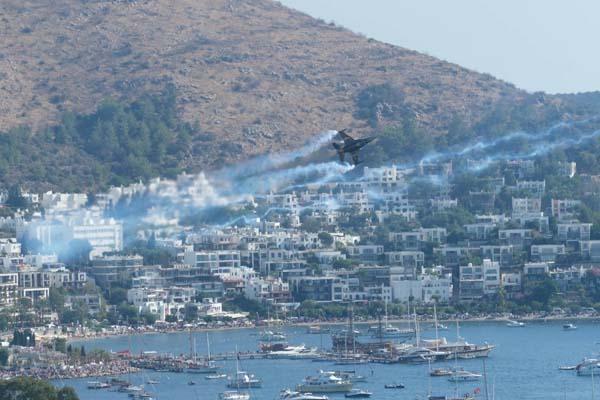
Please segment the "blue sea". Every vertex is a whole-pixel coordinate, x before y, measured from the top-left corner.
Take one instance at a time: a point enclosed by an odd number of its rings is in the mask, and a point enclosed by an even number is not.
[[[508,328],[505,323],[491,322],[465,322],[460,325],[460,335],[473,344],[486,342],[497,345],[485,363],[490,399],[532,399],[593,399],[593,385],[597,394],[600,390],[600,380],[576,376],[575,371],[560,371],[557,367],[577,364],[581,359],[595,355],[600,351],[600,322],[577,322],[578,330],[564,332],[561,322],[532,322],[521,328]],[[252,400],[275,400],[282,389],[293,388],[306,376],[316,374],[319,369],[353,369],[369,378],[367,382],[354,384],[356,388],[365,388],[373,393],[372,399],[390,400],[411,399],[425,399],[429,392],[438,395],[460,395],[480,389],[479,398],[484,398],[484,381],[455,384],[442,377],[432,378],[428,376],[428,365],[372,364],[349,366],[338,366],[328,363],[305,360],[275,360],[255,359],[241,362],[241,368],[263,379],[263,388],[250,390]],[[145,389],[157,399],[200,400],[216,400],[219,393],[226,390],[226,380],[206,381],[203,375],[169,373],[141,372],[130,376],[132,383],[145,385]],[[190,333],[170,333],[108,338],[84,342],[86,349],[99,348],[111,351],[130,350],[134,352],[151,351],[176,354],[190,353]],[[210,331],[211,351],[215,353],[239,351],[256,351],[258,347],[257,329]],[[284,327],[289,343],[328,348],[332,346],[329,335],[306,334],[306,327]],[[85,383],[91,379],[60,381],[55,384],[75,386],[81,400],[103,400],[128,399],[126,394],[102,390],[88,390]],[[482,373],[484,367],[482,359],[458,360],[458,365],[470,371]],[[196,331],[194,335],[198,354],[206,354],[206,333]],[[235,361],[222,362],[224,373],[235,372]],[[453,341],[456,337],[454,326],[447,330],[439,334]],[[406,389],[385,389],[384,385],[390,383],[403,383]],[[454,366],[454,360],[443,363],[434,363],[434,367]],[[436,334],[432,330],[424,331],[423,337],[434,338]],[[332,400],[345,398],[340,394],[328,395]],[[145,384],[149,379],[160,381],[156,385]],[[192,386],[187,383],[192,380],[197,383]],[[367,327],[358,325],[365,332]]]

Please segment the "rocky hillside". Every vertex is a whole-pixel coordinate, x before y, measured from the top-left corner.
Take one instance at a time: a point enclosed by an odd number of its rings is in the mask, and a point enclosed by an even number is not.
[[[239,139],[247,150],[259,151],[288,144],[292,138],[307,136],[324,129],[345,126],[361,127],[365,123],[354,118],[356,93],[367,86],[386,82],[397,86],[405,95],[406,105],[423,125],[435,132],[443,132],[452,116],[458,114],[474,120],[502,97],[517,98],[521,93],[512,86],[498,80],[422,54],[369,39],[266,0],[161,0],[125,1],[60,0],[3,0],[0,5],[1,30],[0,55],[0,131],[16,125],[28,125],[38,128],[54,123],[62,111],[90,112],[103,97],[134,97],[148,90],[157,90],[172,81],[180,91],[179,104],[183,117],[190,121],[198,120],[203,130],[215,134],[219,140]]]
[[[439,137],[446,134],[457,117],[468,126],[474,125],[499,104],[516,104],[531,96],[509,84],[420,53],[373,40],[267,0],[3,0],[0,5],[0,132],[18,126],[28,126],[36,133],[58,123],[66,110],[81,114],[93,113],[102,100],[110,97],[127,103],[150,93],[159,93],[172,82],[177,90],[177,114],[194,128],[188,153],[179,166],[192,171],[252,155],[294,146],[320,131],[350,126],[360,134],[384,123],[387,117],[398,113],[413,118],[428,135]],[[366,113],[359,109],[361,94],[382,83],[393,88],[395,101],[390,105],[384,101],[369,105]],[[540,96],[534,103],[546,105],[559,100]]]

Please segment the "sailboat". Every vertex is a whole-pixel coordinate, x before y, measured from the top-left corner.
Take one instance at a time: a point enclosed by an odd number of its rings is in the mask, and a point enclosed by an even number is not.
[[[495,348],[495,346],[487,343],[481,344],[473,344],[468,342],[461,337],[459,331],[459,322],[456,321],[457,338],[455,342],[448,342],[446,338],[437,338],[434,340],[422,340],[423,346],[430,349],[435,349],[437,351],[449,354],[449,356],[461,359],[471,359],[483,357],[487,357],[491,351]]]
[[[286,336],[283,332],[279,331],[271,330],[270,327],[271,318],[270,317],[270,312],[268,308],[267,313],[268,313],[267,318],[267,326],[264,330],[259,333],[259,341],[272,343],[273,342],[283,342],[287,340]]]
[[[397,327],[391,325],[388,321],[388,317],[387,298],[384,298],[384,306],[385,314],[383,327],[380,325],[377,330],[373,337],[381,339],[390,339],[409,338],[415,335],[415,331],[409,328],[407,329],[401,329]]]
[[[230,376],[229,381],[227,385],[230,388],[235,388],[239,390],[241,388],[260,388],[262,385],[262,380],[254,375],[247,372],[239,370],[239,353],[236,347],[236,372],[235,376]]]
[[[196,348],[195,343],[195,339],[196,338],[192,339],[192,335],[190,330],[190,339],[192,358],[187,364],[185,372],[189,373],[204,374],[213,374],[219,370],[220,366],[216,365],[211,359],[210,352],[210,342],[208,332],[206,333],[207,349],[207,359],[201,362],[197,360]]]
[[[219,400],[250,400],[250,395],[248,392],[240,391],[240,387],[237,383],[234,387],[237,389],[223,392],[219,394]],[[236,346],[236,377],[240,374],[239,366],[239,354]],[[227,387],[232,387],[229,383]]]
[[[356,336],[358,335],[354,328],[353,312],[353,308],[350,302],[348,308],[348,327],[343,333],[343,337],[344,353],[343,355],[340,353],[335,361],[335,365],[348,365],[368,363],[368,360],[363,359],[360,355],[356,353]],[[351,339],[352,353],[353,354],[349,354],[349,350],[348,346]],[[333,337],[334,343],[334,348],[335,346],[336,337]]]

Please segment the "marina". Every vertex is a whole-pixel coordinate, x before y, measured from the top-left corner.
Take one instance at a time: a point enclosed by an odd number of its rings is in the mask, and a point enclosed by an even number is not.
[[[452,371],[461,369],[481,375],[483,370],[482,358],[450,359],[437,363],[392,363],[370,362],[341,366],[333,358],[316,363],[310,359],[268,359],[258,351],[257,329],[210,332],[211,358],[223,366],[219,373],[236,376],[236,345],[239,350],[242,370],[261,378],[261,388],[241,388],[237,391],[227,387],[228,379],[200,379],[184,371],[175,373],[144,369],[129,376],[133,385],[141,385],[150,380],[161,381],[156,385],[145,385],[144,390],[158,399],[182,397],[189,399],[218,399],[220,395],[228,391],[230,396],[249,394],[252,400],[270,400],[279,398],[281,391],[287,389],[296,393],[307,377],[341,375],[337,378],[352,385],[343,389],[359,389],[373,393],[371,398],[394,400],[401,394],[402,398],[426,398],[431,386],[431,394],[443,398],[452,399],[457,389],[460,396],[467,393],[474,398],[482,399],[485,380],[450,382],[447,375],[443,378],[429,377],[429,373],[437,368]],[[489,390],[495,392],[495,398],[539,399],[541,393],[544,399],[564,399],[564,392],[554,390],[557,386],[568,391],[567,398],[578,399],[591,398],[592,379],[583,372],[580,377],[575,369],[559,370],[562,365],[580,365],[585,357],[591,358],[598,349],[598,323],[590,321],[578,323],[579,329],[568,334],[563,331],[561,322],[530,322],[525,329],[514,329],[507,327],[505,322],[461,323],[459,335],[470,343],[492,343],[495,347],[486,359]],[[189,335],[184,333],[140,335],[132,338],[118,337],[85,342],[87,347],[99,347],[109,351],[119,351],[131,345],[131,355],[155,350],[157,354],[170,354],[175,357],[185,357],[189,352]],[[306,327],[281,327],[291,346],[320,350],[330,351],[332,346],[330,335],[308,334]],[[62,381],[75,387],[82,400],[118,399],[112,391],[86,389],[90,379]],[[338,398],[341,394],[317,393],[306,386],[305,391],[316,396],[326,396],[331,399]],[[435,332],[429,329],[422,333],[423,340],[435,341]],[[452,336],[452,327],[445,334],[447,343],[463,343]],[[368,334],[368,326],[356,325],[357,330],[364,333],[361,339]],[[197,343],[205,342],[205,333],[196,333]],[[206,344],[198,348],[198,354],[207,354]],[[327,326],[332,332],[341,329]],[[189,380],[194,380],[196,385],[188,385]],[[598,363],[587,363],[596,367]]]

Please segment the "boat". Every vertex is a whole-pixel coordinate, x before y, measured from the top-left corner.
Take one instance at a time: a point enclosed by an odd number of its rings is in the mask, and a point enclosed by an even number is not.
[[[572,323],[565,323],[567,324],[563,324],[563,330],[576,330],[577,328],[577,326]]]
[[[156,380],[149,379],[146,383],[150,385],[155,385],[160,383],[158,382],[160,381]]]
[[[316,347],[308,348],[303,345],[298,346],[286,346],[280,350],[276,350],[268,351],[265,356],[266,358],[279,359],[309,359],[318,358],[320,354],[319,353]]]
[[[449,342],[443,337],[437,340],[431,340],[421,339],[420,344],[426,348],[431,349],[435,349],[436,351],[445,353],[448,355],[448,359],[458,358],[459,359],[469,359],[485,357],[489,356],[489,354],[496,346],[485,343],[481,345],[473,344],[469,343],[462,338],[454,342]]]
[[[196,382],[194,381],[189,381],[188,384],[189,385],[191,386],[196,385]]]
[[[414,329],[402,329],[395,327],[391,325],[386,325],[388,326],[383,327],[378,331],[372,335],[373,338],[386,339],[400,339],[404,338],[405,339],[413,337],[415,333]]]
[[[469,394],[465,394],[463,397],[459,397],[453,396],[449,397],[447,396],[443,396],[431,395],[427,397],[427,400],[476,400],[474,399],[476,398]]]
[[[128,396],[129,397],[136,400],[138,399],[141,400],[152,400],[153,398],[151,394],[150,393],[142,392],[140,393],[129,393]]]
[[[329,329],[321,327],[320,325],[315,325],[313,326],[309,326],[307,329],[307,333],[310,334],[316,334],[329,333],[330,331]]]
[[[230,388],[235,388],[239,390],[241,388],[260,388],[262,385],[262,380],[254,375],[247,372],[239,370],[239,354],[236,346],[236,375],[228,377],[229,381],[227,385]]]
[[[365,390],[359,389],[354,389],[344,395],[347,398],[367,398],[371,397],[372,393]]]
[[[392,325],[388,323],[387,298],[384,302],[384,321],[382,325],[381,321],[377,327],[370,327],[369,331],[373,332],[372,337],[380,339],[407,339],[413,337],[416,333],[415,329],[411,329],[410,327],[405,329],[401,329]]]
[[[206,333],[207,349],[207,359],[204,361],[198,361],[197,358],[195,348],[195,340],[190,335],[191,356],[192,354],[191,360],[187,361],[184,371],[187,373],[200,374],[213,374],[217,372],[221,367],[215,364],[211,359],[210,348],[210,343],[208,333]]]
[[[227,375],[225,374],[213,374],[205,376],[206,381],[207,380],[214,380],[223,379],[227,377]]]
[[[184,370],[186,373],[199,374],[210,374],[214,373],[218,371],[220,367],[215,365],[211,362],[203,363],[198,363],[192,362],[187,364]]]
[[[442,351],[438,351],[425,347],[413,346],[410,346],[399,349],[399,355],[397,356],[395,361],[401,363],[424,363],[430,361],[435,361],[444,360],[449,357],[450,353]]]
[[[219,400],[250,400],[250,394],[245,392],[235,391],[226,391],[219,394]]]
[[[335,371],[322,371],[321,369],[320,373],[325,374],[332,375],[342,379],[342,380],[349,381],[353,383],[361,382],[365,382],[368,380],[365,376],[357,374],[355,370]]]
[[[254,375],[247,372],[238,370],[235,376],[230,377],[227,386],[230,388],[260,388],[262,385],[262,380]]]
[[[453,375],[453,374],[455,370],[454,369],[444,368],[437,368],[429,372],[429,374],[433,377],[438,377],[449,376]]]
[[[111,386],[125,386],[129,385],[129,382],[126,380],[118,378],[111,378],[110,382]]]
[[[447,331],[449,329],[448,326],[443,324],[439,323],[437,328],[438,330]]]
[[[447,379],[451,382],[467,382],[478,381],[482,376],[481,374],[473,373],[468,371],[462,370],[457,370],[452,373],[452,375]]]
[[[386,384],[385,383],[384,388],[389,389],[403,389],[406,387],[402,384],[398,383],[394,383],[392,384]]]
[[[123,386],[118,389],[119,392],[134,394],[140,394],[144,392],[143,386],[129,385],[125,385],[127,386]]]
[[[97,381],[91,381],[87,383],[87,388],[90,389],[103,389],[110,388],[111,386],[109,383]]]
[[[578,376],[591,376],[596,375],[596,376],[600,375],[600,359],[592,358],[585,358],[581,363],[577,365],[575,369]]]
[[[577,368],[577,366],[559,366],[559,368],[558,369],[563,371],[567,371],[576,370]]]
[[[525,326],[525,323],[517,321],[512,320],[508,320],[507,324],[505,325],[508,327],[514,328],[523,327]]]
[[[288,338],[286,336],[283,332],[279,332],[268,330],[263,330],[259,335],[259,340],[265,342],[279,342],[284,341]]]
[[[352,382],[344,380],[333,375],[323,373],[319,373],[319,375],[306,377],[301,384],[297,385],[296,390],[303,393],[340,393],[352,391]]]
[[[285,389],[280,392],[279,400],[329,400],[328,396],[324,395],[318,395],[310,393],[302,393],[297,391],[293,391],[290,389]]]

